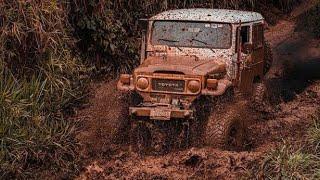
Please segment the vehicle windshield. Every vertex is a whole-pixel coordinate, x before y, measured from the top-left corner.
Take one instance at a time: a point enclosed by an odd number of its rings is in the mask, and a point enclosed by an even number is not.
[[[153,25],[152,38],[152,45],[163,45],[183,47],[209,48],[216,49],[227,49],[231,47],[231,25],[229,24],[216,23],[198,22],[171,21],[155,21]]]

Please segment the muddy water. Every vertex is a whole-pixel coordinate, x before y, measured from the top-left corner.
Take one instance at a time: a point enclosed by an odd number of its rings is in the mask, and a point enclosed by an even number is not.
[[[128,98],[115,90],[115,81],[102,83],[94,85],[92,98],[88,108],[81,110],[76,118],[83,122],[83,131],[79,134],[78,139],[83,144],[81,152],[86,165],[78,179],[187,179],[237,179],[241,176],[246,176],[248,171],[257,170],[262,163],[264,154],[284,141],[292,141],[296,142],[302,140],[308,126],[311,122],[309,116],[315,112],[320,102],[320,45],[319,40],[315,40],[305,34],[294,32],[295,21],[288,19],[281,22],[267,32],[266,37],[271,43],[274,51],[275,62],[267,78],[270,99],[273,103],[274,111],[268,115],[260,114],[255,115],[248,131],[247,149],[241,152],[223,151],[209,147],[191,148],[184,150],[171,152],[163,156],[140,156],[131,152],[129,146],[125,144],[128,140],[126,126],[127,120],[123,110],[127,108]],[[114,134],[122,141],[121,145],[114,138]],[[258,173],[254,176],[259,179],[263,175]]]

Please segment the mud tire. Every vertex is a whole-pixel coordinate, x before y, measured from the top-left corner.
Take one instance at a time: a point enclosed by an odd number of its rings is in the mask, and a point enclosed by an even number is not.
[[[131,149],[135,152],[141,155],[159,155],[164,154],[167,150],[167,144],[168,144],[167,140],[167,136],[165,132],[162,128],[155,124],[151,122],[133,122],[131,136]]]
[[[251,105],[253,108],[254,109],[258,111],[264,111],[265,107],[266,90],[266,87],[264,83],[257,83],[254,85],[253,98],[252,96],[252,101]]]
[[[273,61],[273,56],[272,49],[269,42],[265,41],[264,42],[264,67],[263,72],[264,70],[264,75],[268,73],[272,65]]]
[[[266,93],[266,87],[264,83],[257,83],[254,85],[254,89],[253,96],[254,102],[261,103],[263,103],[265,99]]]
[[[204,136],[205,134],[205,143],[206,145],[220,149],[237,151],[242,149],[245,140],[246,128],[246,124],[242,118],[241,113],[237,110],[240,110],[239,106],[230,105],[227,107],[222,108],[209,117],[209,119]]]
[[[113,115],[114,116],[108,115],[109,118],[107,122],[108,122],[108,129],[110,129],[109,134],[110,131],[110,138],[113,143],[118,144],[127,144],[128,146],[128,139],[130,139],[130,132],[132,128],[130,126],[130,120],[131,118],[128,111],[129,107],[133,106],[137,106],[142,102],[142,98],[139,94],[132,92],[128,93],[124,93],[114,92],[117,94],[109,101],[112,102],[117,102],[115,103],[110,103],[109,102],[112,113],[108,113]],[[100,108],[104,108],[104,105],[103,107]],[[111,96],[113,95],[108,95]],[[116,117],[118,118],[113,118]]]

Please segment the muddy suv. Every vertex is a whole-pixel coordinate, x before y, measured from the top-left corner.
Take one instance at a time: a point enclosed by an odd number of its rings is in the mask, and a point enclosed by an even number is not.
[[[134,149],[141,151],[164,152],[172,143],[184,144],[197,134],[199,138],[192,138],[195,143],[204,140],[204,143],[220,148],[227,148],[231,146],[239,146],[243,142],[246,123],[240,110],[253,95],[255,100],[260,101],[263,97],[264,87],[262,81],[271,64],[270,50],[264,40],[264,31],[265,23],[264,19],[259,13],[233,10],[211,9],[182,9],[164,12],[144,21],[144,29],[142,38],[141,59],[141,65],[135,69],[133,75],[125,74],[121,75],[117,88],[122,91],[136,92],[143,99],[141,103],[129,109],[132,126],[132,132],[131,139],[134,144]],[[226,102],[219,97],[228,96]]]

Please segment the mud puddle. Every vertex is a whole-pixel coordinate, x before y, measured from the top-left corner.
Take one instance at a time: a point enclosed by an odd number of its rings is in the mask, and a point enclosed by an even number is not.
[[[217,150],[209,147],[191,148],[179,151],[174,151],[162,156],[140,156],[131,152],[128,142],[128,121],[126,111],[130,100],[127,96],[116,91],[116,80],[93,85],[93,93],[87,108],[80,110],[75,118],[83,122],[82,132],[77,136],[82,145],[81,152],[85,165],[78,179],[237,179],[247,175],[250,170],[263,162],[264,155],[284,141],[297,141],[302,140],[311,121],[310,117],[317,109],[316,105],[320,105],[320,77],[319,73],[320,65],[320,40],[316,40],[302,33],[294,32],[295,21],[290,18],[281,22],[266,33],[266,38],[271,42],[274,52],[275,62],[267,78],[270,99],[272,103],[273,111],[267,115],[261,114],[256,115],[248,130],[247,151],[237,152]],[[256,178],[261,178],[262,174],[256,174]]]

